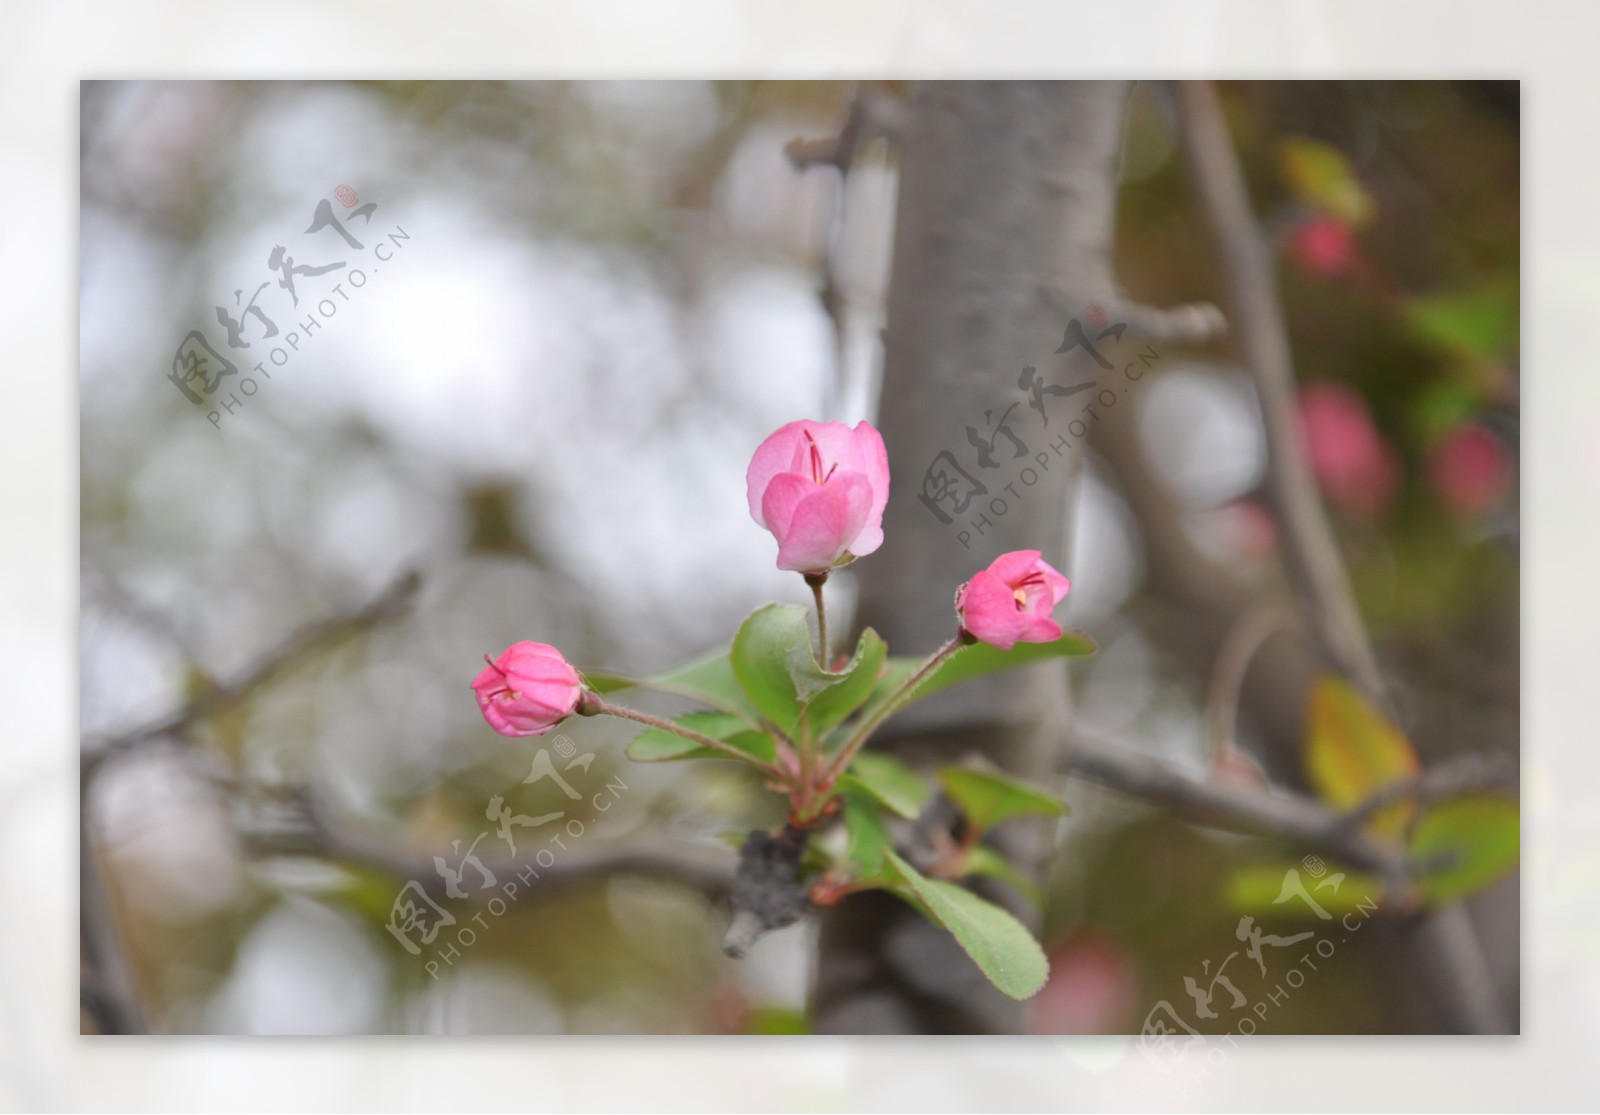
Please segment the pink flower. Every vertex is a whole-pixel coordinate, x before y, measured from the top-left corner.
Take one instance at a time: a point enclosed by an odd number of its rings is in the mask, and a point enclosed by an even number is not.
[[[1507,450],[1501,441],[1488,429],[1473,423],[1464,423],[1453,428],[1428,452],[1427,465],[1430,482],[1448,508],[1458,515],[1476,515],[1488,510],[1504,499],[1510,488],[1512,471]]]
[[[963,629],[979,640],[1007,651],[1019,642],[1051,642],[1061,637],[1062,629],[1052,617],[1053,608],[1068,594],[1070,582],[1043,560],[1038,550],[1008,552],[1000,556],[986,569],[976,574],[957,592],[956,607]]]
[[[1328,279],[1337,277],[1351,268],[1356,259],[1356,245],[1352,228],[1339,218],[1327,215],[1318,215],[1295,225],[1289,234],[1286,246],[1290,257],[1303,273],[1313,278]]]
[[[1299,414],[1313,472],[1322,489],[1337,507],[1363,518],[1372,518],[1389,505],[1400,481],[1397,454],[1376,428],[1364,399],[1351,388],[1340,382],[1320,381],[1307,384],[1299,394]]]
[[[522,640],[512,645],[496,659],[486,659],[488,665],[472,683],[482,713],[492,728],[503,735],[517,737],[542,734],[575,712],[583,691],[577,672],[554,646]]]
[[[750,512],[756,522],[773,533],[779,544],[778,568],[803,572],[823,571],[876,550],[883,542],[882,517],[888,500],[889,474],[886,448],[878,431],[864,421],[852,429],[842,423],[800,420],[781,427],[758,447],[747,470],[747,495]]]

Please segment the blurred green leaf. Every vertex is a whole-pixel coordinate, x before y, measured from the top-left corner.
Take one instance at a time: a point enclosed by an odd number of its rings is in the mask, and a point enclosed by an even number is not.
[[[861,752],[852,762],[849,770],[841,779],[841,784],[863,791],[905,819],[916,820],[930,795],[930,788],[913,769],[893,757],[879,753]]]
[[[1358,178],[1345,155],[1335,147],[1320,141],[1304,137],[1292,137],[1282,141],[1279,147],[1279,170],[1288,188],[1301,203],[1313,209],[1333,215],[1355,228],[1363,227],[1371,221],[1375,211],[1375,202]]]
[[[1035,908],[1043,908],[1043,893],[1030,879],[992,847],[980,843],[971,847],[966,854],[965,874],[989,877],[1010,886]]]
[[[771,764],[776,758],[776,743],[769,734],[752,729],[741,717],[721,712],[691,712],[673,718],[674,723],[724,742],[764,763]],[[628,758],[641,762],[654,762],[687,759],[714,758],[728,759],[732,757],[665,730],[651,727],[633,739],[627,746]]]
[[[1243,914],[1277,914],[1317,918],[1315,910],[1286,883],[1286,879],[1297,876],[1307,895],[1328,914],[1336,917],[1345,913],[1370,912],[1383,895],[1382,883],[1374,876],[1362,873],[1343,872],[1331,867],[1323,877],[1314,877],[1295,860],[1239,867],[1229,876],[1227,887],[1227,901],[1230,909]]]
[[[1027,815],[1061,816],[1068,812],[1065,804],[1053,794],[1000,772],[957,766],[943,766],[936,772],[946,794],[962,813],[971,827],[981,833],[1010,818]]]
[[[751,1011],[745,1033],[753,1035],[805,1035],[811,1032],[807,1013],[802,1009],[773,1007],[761,1007]]]
[[[1009,913],[957,885],[924,877],[891,850],[885,851],[886,861],[904,883],[892,889],[931,919],[949,930],[987,978],[1004,994],[1019,1001],[1032,997],[1044,986],[1050,967],[1043,951],[1024,926]]]
[[[1410,852],[1424,868],[1417,881],[1426,902],[1433,905],[1449,903],[1486,888],[1518,865],[1520,858],[1520,810],[1516,801],[1500,796],[1477,793],[1430,806],[1413,831]]]
[[[1412,407],[1413,426],[1421,441],[1429,444],[1452,428],[1476,415],[1482,406],[1482,394],[1461,381],[1453,379],[1442,379],[1431,384],[1420,393]]]
[[[1313,684],[1308,701],[1306,759],[1309,780],[1318,793],[1338,810],[1349,810],[1359,806],[1384,786],[1414,776],[1419,769],[1416,754],[1408,738],[1380,711],[1372,706],[1352,685],[1336,675],[1324,674]],[[1415,803],[1403,800],[1376,811],[1366,826],[1370,831],[1401,837],[1415,813]]]
[[[846,860],[852,868],[852,875],[857,881],[879,877],[883,866],[884,853],[894,847],[876,801],[863,794],[851,792],[844,795],[844,820],[847,836]]]
[[[1516,282],[1496,281],[1454,293],[1409,299],[1403,306],[1403,319],[1421,339],[1454,353],[1492,360],[1501,359],[1516,348],[1519,317],[1519,291]]]

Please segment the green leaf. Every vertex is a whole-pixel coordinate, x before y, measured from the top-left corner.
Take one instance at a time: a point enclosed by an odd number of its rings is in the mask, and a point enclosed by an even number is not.
[[[755,610],[741,625],[734,639],[731,654],[732,671],[742,690],[761,715],[786,734],[792,734],[798,722],[803,702],[800,689],[814,692],[815,680],[809,676],[805,664],[812,653],[805,609],[798,606],[771,604]],[[819,675],[823,672],[811,661],[810,669]]]
[[[674,722],[684,727],[727,743],[762,763],[771,764],[776,758],[776,743],[770,735],[750,728],[741,717],[722,712],[692,712],[674,718]],[[654,762],[687,759],[713,758],[732,759],[729,755],[704,746],[664,729],[650,728],[630,741],[626,750],[629,758],[641,762]]]
[[[862,634],[851,660],[840,672],[822,675],[829,680],[826,685],[816,689],[810,699],[807,715],[814,738],[820,739],[862,705],[872,693],[882,672],[887,654],[887,645],[875,631],[868,627]]]
[[[1402,732],[1350,684],[1334,674],[1324,674],[1313,685],[1308,699],[1306,760],[1309,782],[1325,800],[1339,810],[1353,810],[1386,785],[1415,776],[1419,768],[1416,752]],[[1415,814],[1415,803],[1404,799],[1375,812],[1366,826],[1371,832],[1401,837]]]
[[[1025,815],[1061,816],[1067,812],[1066,805],[1054,795],[1000,772],[957,766],[944,766],[937,771],[937,776],[947,795],[962,813],[970,825],[979,832],[986,831],[1002,821]]]
[[[885,859],[904,883],[893,890],[951,933],[988,979],[1005,995],[1020,1001],[1031,997],[1045,985],[1049,970],[1048,959],[1026,928],[1009,913],[955,884],[925,878],[890,849],[885,851]]]
[[[1236,869],[1227,881],[1227,900],[1231,910],[1242,914],[1294,916],[1321,920],[1300,890],[1328,914],[1335,917],[1347,913],[1370,914],[1384,895],[1383,883],[1375,876],[1327,867],[1323,876],[1313,876],[1297,861],[1280,861],[1266,864],[1253,864]]]
[[[844,820],[847,836],[846,860],[852,868],[853,877],[858,880],[871,879],[882,873],[884,853],[892,848],[893,844],[876,802],[863,794],[847,792],[844,796]]]
[[[1085,656],[1095,653],[1097,647],[1092,638],[1080,631],[1066,630],[1059,640],[1048,643],[1020,643],[1008,652],[983,643],[968,645],[955,651],[918,685],[907,704],[923,699],[952,686],[983,676],[1055,658]],[[892,656],[873,695],[866,715],[895,689],[914,673],[924,660]]]
[[[1415,333],[1425,341],[1458,354],[1493,360],[1501,359],[1516,348],[1519,323],[1519,288],[1515,282],[1498,281],[1457,292],[1410,299],[1403,306],[1403,318]]]
[[[878,753],[861,752],[852,762],[848,772],[841,779],[841,784],[864,792],[904,818],[916,820],[930,795],[929,788],[909,766],[890,756]]]
[[[809,1018],[806,1011],[794,1008],[768,1006],[754,1007],[749,1013],[744,1033],[752,1035],[805,1035],[811,1033]]]
[[[740,716],[754,727],[761,715],[745,696],[734,675],[728,651],[718,651],[679,668],[648,678],[637,678],[605,671],[582,671],[583,679],[590,688],[602,695],[637,687],[686,697],[720,710]]]
[[[1343,153],[1329,144],[1303,137],[1292,137],[1281,142],[1279,150],[1279,169],[1286,184],[1299,201],[1310,207],[1332,215],[1357,228],[1368,224],[1374,215],[1375,204]]]
[[[964,865],[964,875],[986,876],[1010,886],[1035,908],[1042,908],[1043,896],[1039,888],[1023,873],[1000,854],[996,849],[984,844],[976,844],[968,850]]]
[[[1451,902],[1486,888],[1518,865],[1520,858],[1520,810],[1515,800],[1494,795],[1474,794],[1441,803],[1428,809],[1412,833],[1410,851],[1423,868],[1417,882],[1425,901],[1434,906]]]

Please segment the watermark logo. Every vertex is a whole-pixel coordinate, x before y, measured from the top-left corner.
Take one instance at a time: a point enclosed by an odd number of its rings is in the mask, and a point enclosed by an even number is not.
[[[1024,399],[984,411],[982,423],[964,427],[970,458],[965,462],[950,448],[937,453],[924,474],[917,498],[942,525],[957,528],[956,538],[966,548],[1001,518],[1024,499],[1024,490],[1037,484],[1043,473],[1087,434],[1103,413],[1116,405],[1162,356],[1149,345],[1118,366],[1113,358],[1128,328],[1126,323],[1112,323],[1102,306],[1089,305],[1082,319],[1072,318],[1054,355],[1068,355],[1069,364],[1088,365],[1062,382],[1051,382],[1032,364],[1022,368],[1016,384]],[[1054,436],[1039,452],[1032,448],[1040,437],[1050,438],[1051,417],[1056,417]],[[1087,403],[1075,411],[1064,400],[1087,393]]]
[[[234,290],[231,301],[213,307],[226,352],[200,329],[191,330],[177,346],[167,378],[192,405],[210,408],[205,416],[217,428],[261,390],[261,381],[273,379],[273,369],[282,370],[352,296],[351,291],[364,288],[380,262],[389,262],[411,237],[399,224],[373,242],[370,248],[336,214],[326,197],[318,202],[302,238],[332,233],[352,252],[368,252],[375,261],[369,271],[345,259],[304,263],[283,244],[273,244],[265,260],[270,277],[259,282],[246,299],[246,287]],[[352,220],[362,218],[362,236],[371,239],[376,202],[360,203],[355,189],[343,184],[334,192]],[[266,347],[266,355],[251,367],[246,361],[262,355],[258,345]],[[235,360],[246,363],[249,374],[243,374]],[[288,328],[280,328],[279,321],[288,313]],[[336,273],[333,281],[311,282]],[[303,254],[317,249],[295,248]],[[308,305],[301,309],[302,294]]]
[[[1355,902],[1353,910],[1338,919],[1316,897],[1329,890],[1336,896],[1345,880],[1344,873],[1327,874],[1327,866],[1319,856],[1307,856],[1301,864],[1316,883],[1309,889],[1298,868],[1287,869],[1274,906],[1299,900],[1318,921],[1320,928],[1287,935],[1265,932],[1251,915],[1241,916],[1234,935],[1243,948],[1231,950],[1214,969],[1210,958],[1201,962],[1200,977],[1184,975],[1183,987],[1189,1001],[1187,1014],[1163,998],[1146,1015],[1138,1040],[1141,1053],[1163,1074],[1179,1073],[1178,1088],[1186,1094],[1190,1084],[1217,1069],[1227,1059],[1224,1046],[1232,1048],[1234,1035],[1254,1035],[1273,1009],[1287,1001],[1319,968],[1312,955],[1325,961],[1335,954],[1338,945],[1360,930],[1377,910],[1377,902],[1365,894]],[[1269,959],[1296,946],[1304,946],[1278,977],[1269,977]],[[1233,978],[1240,974],[1252,989],[1273,979],[1272,989],[1250,995]],[[1243,955],[1244,959],[1230,976],[1228,968]],[[1330,931],[1342,928],[1338,943]]]
[[[494,827],[484,827],[464,849],[460,840],[452,842],[450,856],[433,856],[434,868],[447,899],[481,901],[491,918],[499,919],[545,872],[554,868],[573,840],[581,839],[587,829],[580,818],[568,818],[564,809],[531,817],[515,812],[499,794],[492,796],[483,815]],[[439,979],[441,966],[451,967],[491,924],[481,909],[463,924],[441,901],[419,880],[411,879],[400,889],[392,905],[386,929],[412,957],[428,956],[423,966],[432,979]],[[588,777],[595,753],[576,754],[576,744],[563,733],[552,740],[557,753],[566,761],[558,768],[548,748],[540,748],[522,785],[552,781],[572,803],[585,800],[579,784]],[[594,812],[606,812],[629,786],[615,775],[587,797]],[[510,865],[495,871],[477,852],[485,840],[507,846]],[[518,830],[539,830],[555,825],[535,838]]]

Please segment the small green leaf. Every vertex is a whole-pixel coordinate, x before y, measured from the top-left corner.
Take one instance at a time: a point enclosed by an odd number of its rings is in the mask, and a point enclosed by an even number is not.
[[[770,1006],[754,1007],[749,1013],[744,1032],[751,1035],[806,1035],[811,1032],[809,1018],[805,1010],[793,1008]]]
[[[1281,861],[1265,864],[1253,864],[1236,869],[1227,880],[1227,902],[1233,911],[1243,914],[1303,917],[1321,921],[1312,903],[1334,918],[1346,913],[1371,914],[1384,895],[1383,885],[1376,876],[1327,868],[1323,876],[1313,876],[1296,861]]]
[[[930,793],[929,788],[909,766],[890,756],[879,753],[861,752],[852,762],[849,770],[841,780],[841,784],[863,791],[905,819],[915,820],[926,803]]]
[[[962,647],[953,653],[919,684],[907,704],[923,699],[952,686],[986,675],[1060,657],[1086,656],[1095,653],[1097,647],[1092,638],[1080,631],[1066,630],[1059,640],[1047,643],[1019,643],[1011,651],[1003,651],[988,644],[978,643]],[[883,676],[874,692],[866,715],[922,665],[923,659],[893,657],[888,660]]]
[[[728,650],[713,653],[682,667],[648,678],[637,678],[605,671],[582,671],[583,679],[590,688],[602,695],[637,687],[687,697],[726,712],[741,716],[753,727],[759,722],[760,714],[745,696],[734,675]]]
[[[811,652],[806,613],[800,606],[771,604],[758,609],[741,624],[733,642],[731,660],[733,673],[744,693],[763,716],[785,734],[792,734],[800,716],[802,700],[797,690],[794,671]]]
[[[982,832],[1005,820],[1024,815],[1060,816],[1068,812],[1064,803],[1054,795],[1000,772],[956,766],[944,766],[936,773],[946,793],[974,829]]]
[[[850,662],[838,673],[824,674],[828,684],[814,691],[807,712],[814,738],[820,739],[862,705],[872,693],[882,671],[887,653],[887,645],[875,631],[869,628],[863,632]]]
[[[776,743],[770,735],[753,730],[738,716],[721,712],[692,712],[674,718],[674,722],[684,727],[727,743],[762,763],[771,764],[776,758]],[[714,758],[732,759],[729,755],[701,745],[680,735],[657,728],[650,728],[630,741],[626,750],[629,758],[641,762],[654,762],[687,759]]]
[[[1335,675],[1325,674],[1315,682],[1308,697],[1306,759],[1309,780],[1321,797],[1339,810],[1355,809],[1384,786],[1416,775],[1419,767],[1415,751],[1400,729],[1347,682]],[[1415,814],[1415,803],[1408,800],[1394,803],[1374,813],[1367,827],[1373,832],[1400,837]]]
[[[976,844],[968,850],[964,865],[964,875],[986,876],[1010,886],[1035,908],[1042,908],[1043,898],[1041,891],[1028,877],[1006,859],[995,849],[985,844]]]
[[[1520,858],[1520,811],[1516,801],[1495,795],[1475,794],[1440,803],[1427,810],[1412,834],[1410,852],[1423,868],[1417,882],[1426,902],[1434,906],[1451,902],[1486,888],[1518,865]]]
[[[893,844],[876,802],[865,795],[851,792],[844,795],[844,820],[847,836],[846,861],[850,864],[854,878],[858,880],[873,878],[881,874],[885,850],[892,849]]]
[[[1516,348],[1519,325],[1519,288],[1515,282],[1498,281],[1460,291],[1410,299],[1402,305],[1402,318],[1421,339],[1455,354],[1492,360],[1499,360]]]
[[[1046,956],[1026,928],[1009,913],[955,884],[925,878],[891,850],[884,851],[886,861],[904,882],[893,890],[951,933],[982,972],[1001,992],[1014,999],[1025,1000],[1037,993],[1045,984],[1050,969]]]

